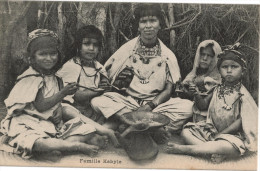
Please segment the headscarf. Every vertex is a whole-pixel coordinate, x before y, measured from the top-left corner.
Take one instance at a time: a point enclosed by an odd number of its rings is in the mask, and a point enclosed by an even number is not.
[[[28,37],[27,50],[29,54],[31,58],[35,52],[40,49],[55,49],[55,51],[58,47],[58,35],[52,31],[51,31],[47,29],[37,29],[29,33]]]
[[[47,49],[52,51],[57,51],[58,55],[58,60],[56,64],[51,70],[51,71],[44,74],[49,74],[54,73],[60,68],[62,63],[61,61],[62,59],[61,54],[59,50],[59,42],[58,35],[52,31],[47,29],[37,29],[31,32],[30,32],[28,36],[27,51],[29,55],[29,58],[33,58],[36,51],[43,49]],[[32,63],[31,62],[31,66],[36,70],[39,72],[36,66]]]
[[[198,47],[196,51],[196,55],[195,56],[193,68],[191,72],[187,75],[183,82],[185,84],[186,82],[186,84],[193,81],[193,79],[197,76],[196,73],[199,66],[200,60],[200,52],[201,48],[204,48],[211,44],[212,44],[212,48],[215,54],[215,55],[212,60],[209,66],[208,70],[205,75],[205,77],[208,76],[212,78],[218,82],[222,81],[218,71],[217,66],[218,56],[222,51],[220,46],[216,41],[212,40],[206,40],[202,42],[201,42]]]
[[[240,64],[241,66],[244,70],[248,67],[247,66],[246,62],[244,58],[245,58],[245,55],[241,52],[239,51],[240,45],[240,43],[237,43],[233,45],[234,46],[229,47],[223,51],[223,52],[218,55],[219,59],[217,64],[218,70],[220,66],[223,61],[228,60],[232,60]]]

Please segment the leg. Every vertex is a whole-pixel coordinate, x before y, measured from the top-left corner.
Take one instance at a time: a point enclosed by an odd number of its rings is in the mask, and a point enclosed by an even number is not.
[[[72,106],[63,106],[63,111],[64,117],[68,118],[66,119],[71,119],[77,117],[81,118],[83,121],[94,126],[95,126],[96,129],[98,134],[110,136],[109,137],[115,146],[119,146],[119,144],[115,135],[114,136],[114,132],[112,130],[108,129],[101,125],[88,118],[80,113],[77,109]]]
[[[181,135],[184,139],[185,143],[189,145],[193,145],[205,143],[205,142],[201,140],[196,137],[190,132],[189,128],[186,128],[182,130]]]
[[[72,142],[67,140],[63,140],[54,138],[49,138],[43,139],[45,138],[40,138],[36,140],[33,147],[33,151],[36,152],[43,152],[41,153],[53,151],[68,152],[75,152],[82,153],[86,154],[90,156],[94,156],[97,155],[98,151],[99,148],[97,146],[93,145],[89,145],[84,143],[78,142]]]
[[[83,135],[77,135],[71,136],[65,139],[66,140],[73,142],[80,142],[89,144],[98,146],[100,148],[106,148],[108,143],[108,139],[107,136],[102,136],[95,133],[89,133],[91,134]]]
[[[114,115],[107,119],[107,121],[102,125],[105,127],[113,130],[117,130],[119,125],[121,124],[120,116],[125,113],[133,111],[129,109],[125,107],[125,108],[122,109],[115,113]]]
[[[177,133],[181,130],[183,126],[192,116],[192,110],[193,102],[190,101],[185,99],[175,98],[171,98],[166,102],[162,104],[161,104],[154,109],[153,112],[157,112],[162,114],[165,115],[170,118],[171,121],[170,122],[166,127],[171,133]]]
[[[201,144],[193,145],[180,145],[172,143],[169,143],[167,147],[167,151],[168,153],[181,154],[196,154],[194,155],[203,154],[212,154],[235,155],[239,155],[239,153],[232,145],[232,144],[227,141],[223,140],[220,140],[216,141],[209,141]]]

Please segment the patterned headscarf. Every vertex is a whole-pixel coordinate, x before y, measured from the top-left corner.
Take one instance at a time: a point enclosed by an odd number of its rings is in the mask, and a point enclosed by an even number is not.
[[[37,50],[42,49],[54,49],[58,48],[59,38],[58,40],[58,35],[52,31],[47,29],[37,29],[28,34],[28,36],[27,51],[31,57]]]
[[[244,58],[245,58],[245,55],[239,51],[238,51],[240,47],[241,47],[239,42],[237,43],[232,46],[228,46],[228,48],[223,50],[223,52],[219,54],[218,59],[219,57],[219,59],[217,64],[218,70],[221,64],[224,60],[233,60],[241,65],[244,70],[245,68],[246,70],[247,66],[246,62]]]

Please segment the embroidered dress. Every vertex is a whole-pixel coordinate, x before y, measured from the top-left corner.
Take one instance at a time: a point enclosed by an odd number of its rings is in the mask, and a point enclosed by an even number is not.
[[[18,81],[10,93],[8,97],[5,101],[8,113],[4,120],[1,123],[1,132],[9,137],[8,144],[14,148],[14,153],[21,154],[23,158],[30,158],[32,155],[32,151],[33,145],[37,139],[42,138],[60,138],[65,139],[70,136],[75,135],[85,135],[95,131],[95,129],[92,125],[86,124],[79,118],[75,118],[65,123],[61,120],[57,126],[50,121],[55,112],[61,111],[61,104],[59,103],[44,112],[40,112],[35,108],[34,103],[38,91],[42,91],[44,98],[51,97],[59,91],[59,81],[55,75],[41,75],[31,67],[18,77]]]
[[[192,71],[189,73],[183,81],[183,84],[194,84],[198,87],[201,92],[205,92],[213,86],[221,83],[221,77],[218,71],[217,66],[218,56],[222,51],[220,46],[216,41],[212,40],[205,40],[199,44],[198,48],[197,48],[195,57]],[[198,73],[198,69],[200,61],[200,49],[206,47],[211,44],[212,44],[212,48],[215,54],[206,73]],[[198,122],[200,120],[206,119],[206,115],[207,111],[200,111],[194,103],[193,110],[193,120],[194,122]]]
[[[82,65],[79,57],[74,57],[74,58],[65,63],[61,69],[57,72],[57,75],[63,79],[64,85],[66,85],[71,82],[77,82],[79,85],[93,89],[98,89],[98,87],[100,80],[101,75],[108,77],[104,68],[100,63],[95,60],[93,62],[95,67],[89,67]],[[90,118],[96,121],[96,118],[100,118],[93,111],[90,105],[90,100],[86,102],[81,102],[75,101],[73,97],[75,95],[73,95],[63,98],[70,104],[66,103],[62,103],[63,106],[65,106],[78,109],[81,113]],[[79,87],[79,90],[85,90],[85,88]]]
[[[209,106],[208,113],[206,121],[201,121],[195,124],[188,123],[185,127],[186,129],[188,128],[193,135],[204,142],[209,141],[225,140],[232,144],[234,148],[238,150],[242,156],[247,150],[252,151],[256,151],[257,145],[257,121],[258,109],[253,99],[249,93],[243,85],[239,84],[232,88],[228,88],[225,86],[221,85],[216,88]],[[237,132],[233,134],[221,134],[214,140],[214,136],[228,127],[233,123],[240,118],[242,119],[242,129]]]
[[[109,92],[105,93],[101,96],[92,99],[91,103],[94,109],[100,112],[107,118],[109,118],[120,110],[126,107],[133,110],[143,105],[152,100],[163,91],[168,81],[169,82],[174,83],[180,79],[179,67],[175,56],[159,39],[156,45],[151,49],[143,47],[139,37],[137,37],[128,42],[115,52],[115,54],[109,58],[105,65],[105,67],[109,66],[108,75],[112,85],[117,76],[125,67],[132,67],[134,72],[134,77],[126,91],[128,95],[126,96],[113,92]],[[171,98],[170,100],[156,107],[153,111],[167,115],[172,121],[168,126],[170,130],[176,131],[181,129],[183,124],[192,116],[191,109],[192,103],[191,101],[178,98]]]

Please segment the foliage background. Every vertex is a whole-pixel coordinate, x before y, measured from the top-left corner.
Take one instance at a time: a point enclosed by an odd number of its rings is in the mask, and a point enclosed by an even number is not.
[[[61,49],[63,53],[63,62],[65,62],[76,54],[73,46],[74,38],[77,29],[83,25],[88,24],[93,24],[100,28],[104,35],[104,40],[102,53],[98,60],[103,63],[123,44],[138,35],[137,24],[134,19],[133,12],[137,3],[78,2],[67,2],[41,1],[37,2],[27,1],[0,1],[0,101],[4,100],[13,86],[16,78],[28,65],[26,50],[26,43],[28,33],[37,28],[45,28],[53,30],[57,32],[61,41]],[[238,5],[216,4],[184,4],[158,3],[161,7],[164,14],[163,28],[160,32],[159,36],[166,45],[174,52],[177,57],[183,78],[191,71],[197,46],[202,41],[208,39],[214,39],[221,45],[222,49],[239,41],[243,46],[243,50],[246,55],[246,59],[248,63],[248,70],[243,80],[243,83],[253,96],[258,102],[259,63],[259,5]]]

